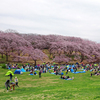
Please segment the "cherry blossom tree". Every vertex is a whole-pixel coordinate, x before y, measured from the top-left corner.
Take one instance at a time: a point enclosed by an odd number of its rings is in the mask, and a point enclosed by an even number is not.
[[[40,49],[34,49],[32,46],[27,48],[23,51],[23,55],[27,54],[28,55],[28,59],[26,60],[28,60],[32,59],[34,62],[36,66],[36,61],[38,60],[42,60],[43,62],[43,58],[44,59],[49,56],[47,56],[47,55],[43,53]]]
[[[29,45],[30,45],[30,43],[24,39],[24,38],[19,35],[17,35],[13,33],[8,33],[2,32],[4,33],[0,33],[0,53],[5,55],[6,57],[6,61],[8,61],[8,56],[11,56],[12,53],[13,55],[17,53],[19,57],[21,55],[19,54],[23,52],[21,51],[25,48],[22,47]]]
[[[9,56],[13,58],[11,59],[14,61],[23,61],[23,58],[25,61],[29,59],[29,58],[34,60],[36,65],[36,61],[40,59],[41,60],[43,60],[46,56],[42,51],[45,49],[49,50],[50,56],[53,56],[53,61],[61,63],[62,62],[66,62],[74,60],[75,61],[79,61],[81,62],[86,61],[91,63],[92,62],[99,62],[100,60],[100,44],[89,40],[83,39],[77,37],[73,37],[57,35],[47,35],[29,34],[21,34],[14,30],[9,29],[4,32],[2,31],[0,31],[0,53],[2,56],[2,58],[4,54],[6,57],[6,61],[8,61],[8,58]],[[24,56],[27,55],[29,56]]]

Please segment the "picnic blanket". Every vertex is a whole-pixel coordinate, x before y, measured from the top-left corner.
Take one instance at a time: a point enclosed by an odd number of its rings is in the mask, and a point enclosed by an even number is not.
[[[79,71],[75,72],[71,72],[75,74],[80,73],[86,73],[86,71]]]
[[[74,80],[70,78],[66,79],[61,78],[59,79],[68,80]]]

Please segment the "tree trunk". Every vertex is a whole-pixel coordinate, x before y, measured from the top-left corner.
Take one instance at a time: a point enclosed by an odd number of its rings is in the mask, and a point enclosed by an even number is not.
[[[84,55],[82,54],[81,54],[81,61],[82,63],[84,59]]]
[[[6,61],[8,61],[8,54],[6,52]]]
[[[19,56],[20,56],[20,52],[18,52],[18,56]],[[18,63],[20,60],[20,58],[18,57]]]
[[[34,66],[36,66],[36,60],[33,61],[35,62]]]
[[[3,53],[1,54],[2,56],[1,57],[3,58]]]
[[[12,52],[14,52],[13,48],[12,47]]]

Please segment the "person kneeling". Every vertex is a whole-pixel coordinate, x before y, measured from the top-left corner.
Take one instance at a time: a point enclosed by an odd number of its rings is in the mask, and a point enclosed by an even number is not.
[[[12,86],[14,91],[15,89],[15,85],[17,85],[13,82],[11,82],[10,85],[10,91],[11,89],[12,91],[11,87],[12,89]]]

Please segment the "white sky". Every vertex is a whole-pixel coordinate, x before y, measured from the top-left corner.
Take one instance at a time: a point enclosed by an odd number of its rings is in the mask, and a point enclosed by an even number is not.
[[[20,33],[34,33],[46,35],[51,34],[56,34],[60,35],[69,36],[79,37],[87,39],[98,42],[100,43],[100,0],[0,0],[0,30],[4,31],[8,29],[12,29],[17,31]]]

